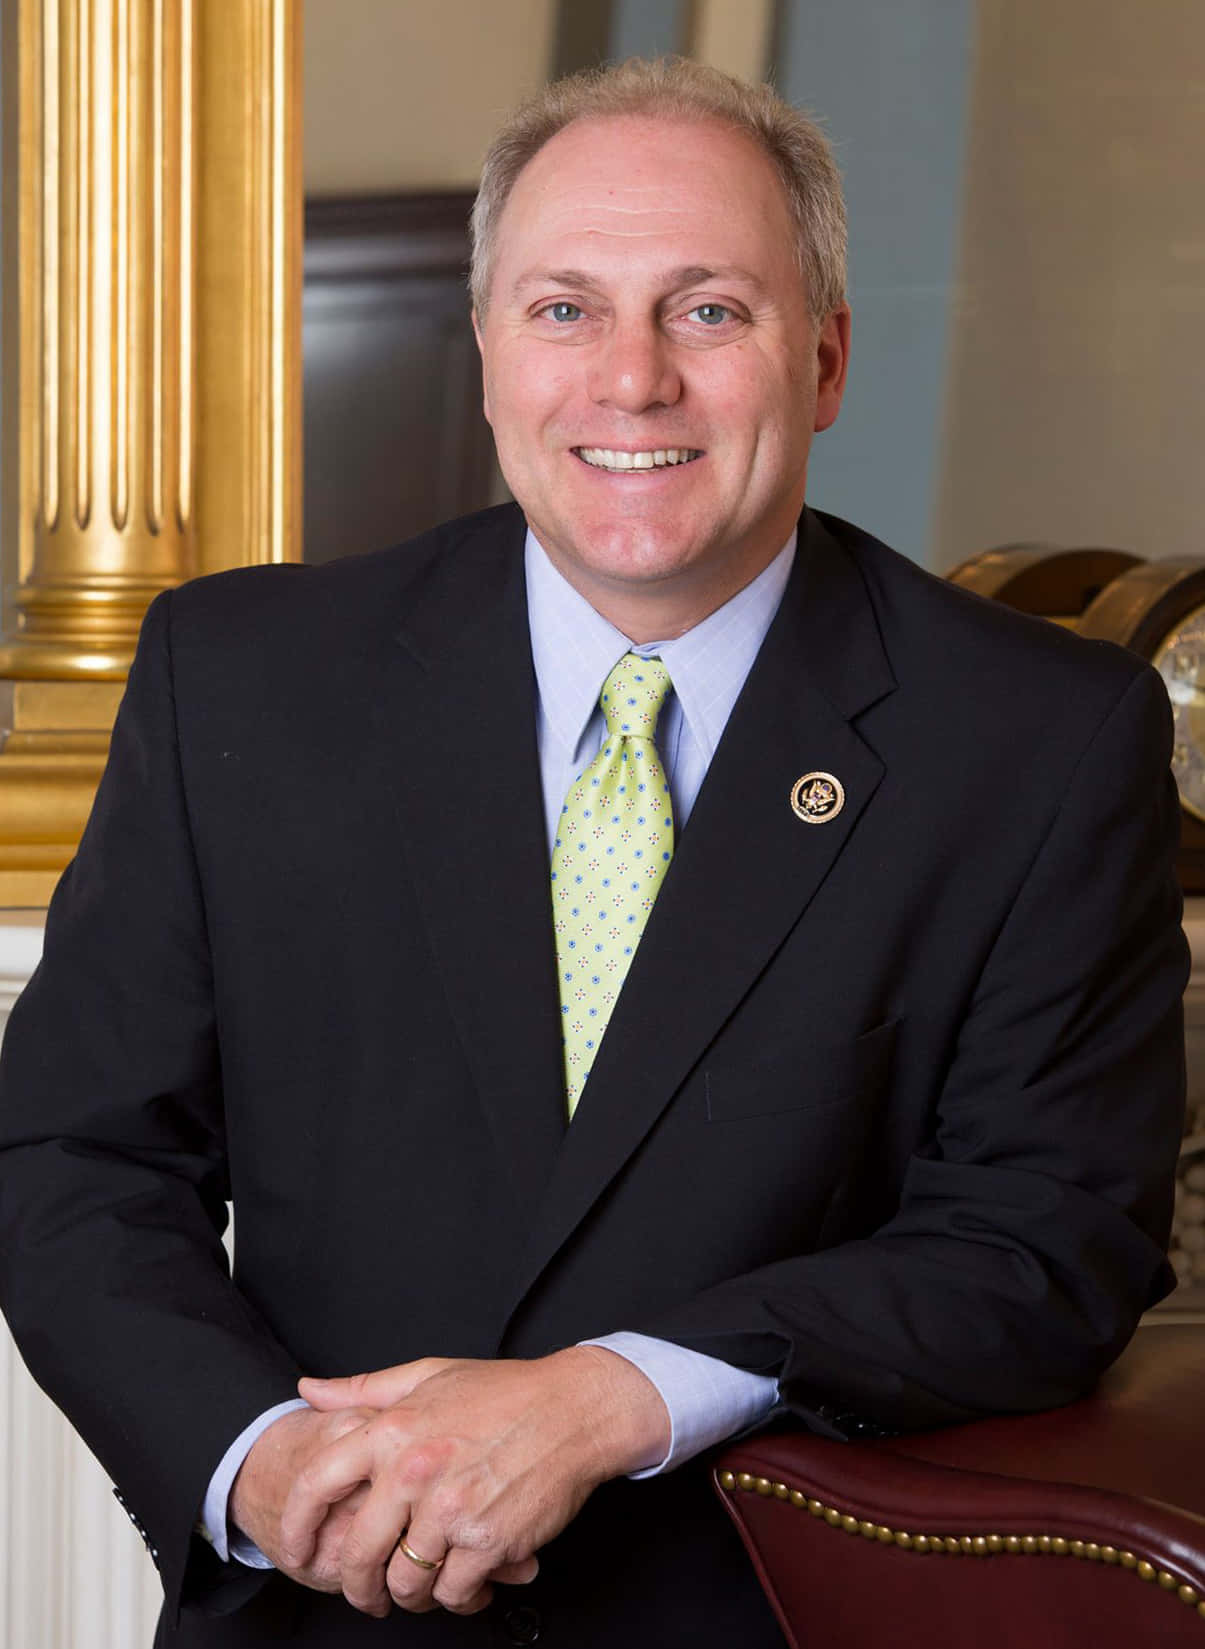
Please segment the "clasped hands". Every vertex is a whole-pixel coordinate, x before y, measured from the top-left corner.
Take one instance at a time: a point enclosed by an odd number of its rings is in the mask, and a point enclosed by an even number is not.
[[[567,1525],[599,1483],[660,1461],[669,1447],[670,1419],[657,1389],[631,1362],[601,1347],[575,1346],[536,1360],[479,1361],[431,1358],[341,1380],[302,1379],[298,1389],[311,1407],[278,1418],[256,1441],[235,1480],[230,1503],[232,1519],[282,1572],[312,1589],[342,1593],[353,1606],[372,1616],[387,1616],[394,1602],[412,1613],[441,1608],[464,1615],[487,1607],[494,1583],[527,1584],[538,1573],[538,1551]],[[397,1548],[402,1534],[411,1551],[439,1567],[424,1569]]]

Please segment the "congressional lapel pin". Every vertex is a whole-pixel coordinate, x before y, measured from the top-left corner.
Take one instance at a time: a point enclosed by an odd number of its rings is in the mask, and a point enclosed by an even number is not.
[[[845,791],[840,781],[830,773],[817,771],[808,773],[797,780],[791,791],[791,806],[797,817],[810,824],[820,824],[829,822],[838,816],[845,804]]]

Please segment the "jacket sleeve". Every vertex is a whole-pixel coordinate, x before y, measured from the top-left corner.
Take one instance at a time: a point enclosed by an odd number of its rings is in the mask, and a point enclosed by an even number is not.
[[[165,594],[151,606],[113,737],[110,761],[76,859],[62,879],[50,906],[43,961],[11,1014],[0,1062],[0,1302],[32,1375],[75,1425],[111,1476],[161,1570],[170,1611],[185,1593],[215,1587],[221,1566],[193,1533],[210,1476],[231,1441],[257,1413],[295,1395],[296,1363],[232,1284],[222,1239],[228,1194],[220,1068],[205,918],[179,769],[170,656],[171,597]]]
[[[867,1236],[735,1277],[633,1327],[761,1372],[779,1371],[784,1400],[809,1426],[837,1437],[873,1435],[1061,1404],[1081,1395],[1123,1348],[1143,1311],[1174,1283],[1165,1256],[1185,1101],[1181,998],[1189,965],[1173,862],[1180,807],[1170,770],[1170,713],[1159,676],[1144,668],[1123,692],[1079,759],[1051,826],[982,971],[933,1110],[932,1134],[912,1156],[893,1217]]]

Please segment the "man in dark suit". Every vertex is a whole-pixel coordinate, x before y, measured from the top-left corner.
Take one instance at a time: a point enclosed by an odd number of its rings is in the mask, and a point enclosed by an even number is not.
[[[31,1367],[111,1470],[165,1577],[160,1644],[773,1645],[778,1633],[706,1482],[705,1447],[782,1406],[839,1438],[1064,1402],[1086,1388],[1170,1281],[1164,1256],[1183,1093],[1178,1007],[1187,967],[1170,856],[1177,816],[1162,684],[1137,659],[994,608],[932,579],[853,527],[803,510],[809,442],[840,407],[848,345],[837,177],[816,129],[773,98],[693,67],[635,65],[545,96],[510,125],[488,160],[476,222],[476,323],[499,456],[518,503],[437,530],[403,549],[313,569],[267,568],[196,582],[151,610],[91,824],[50,911],[45,961],[11,1019],[0,1093],[2,1297]],[[233,1281],[218,1237],[232,1197],[238,1237]]]

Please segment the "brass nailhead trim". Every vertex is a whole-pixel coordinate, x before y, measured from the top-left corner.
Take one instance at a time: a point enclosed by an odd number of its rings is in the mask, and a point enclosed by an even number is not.
[[[1105,1544],[1044,1534],[1008,1535],[961,1535],[913,1534],[852,1516],[785,1484],[767,1478],[723,1470],[718,1475],[719,1484],[726,1492],[741,1490],[783,1500],[832,1526],[872,1541],[923,1554],[928,1552],[982,1556],[1000,1553],[1019,1554],[1049,1554],[1117,1565],[1175,1595],[1205,1620],[1205,1599],[1198,1590],[1131,1552]]]

